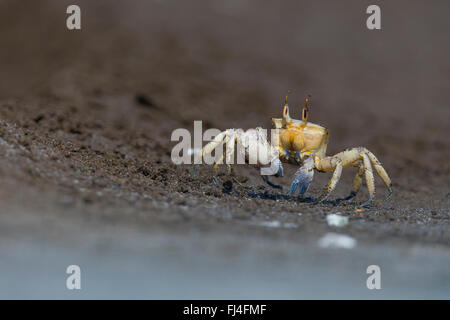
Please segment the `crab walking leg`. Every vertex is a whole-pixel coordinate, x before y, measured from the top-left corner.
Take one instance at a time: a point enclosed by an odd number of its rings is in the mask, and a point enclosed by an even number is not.
[[[226,130],[217,135],[215,138],[204,147],[203,148],[200,154],[201,158],[202,157],[206,154],[210,154],[217,146],[223,143],[223,141],[229,133],[228,134],[228,130]]]
[[[359,191],[362,184],[364,171],[364,167],[363,162],[360,162],[358,169],[358,171],[353,181],[352,189],[350,193],[344,200],[349,200],[355,197],[358,192]]]
[[[217,179],[219,167],[220,164],[223,164],[224,155],[222,154],[219,158],[215,164],[213,168],[214,172],[213,181],[214,181],[217,186],[218,184],[218,179]]]
[[[232,132],[228,137],[228,138],[226,142],[226,149],[225,162],[228,168],[228,172],[230,175],[231,171],[231,166],[234,162],[235,146],[237,135],[235,132]]]
[[[333,163],[334,165],[334,171],[332,177],[329,182],[328,184],[321,194],[318,199],[318,202],[323,202],[335,188],[341,176],[343,165],[343,163],[341,159],[340,159],[336,156],[334,156],[330,162],[330,164]],[[331,166],[330,169],[332,169]]]
[[[360,206],[365,206],[367,205],[372,201],[375,196],[375,188],[373,172],[370,160],[367,154],[367,151],[362,154],[364,165],[364,169],[367,187],[368,187],[369,195],[369,199]]]
[[[218,134],[211,142],[207,144],[197,156],[205,159],[207,164],[214,164],[214,174],[213,181],[218,184],[217,178],[219,166],[225,162],[228,168],[228,172],[232,174],[235,154],[237,154],[238,164],[249,162],[258,168],[269,165],[275,162],[277,171],[273,175],[278,176],[282,176],[283,170],[281,163],[278,157],[278,152],[271,146],[267,140],[267,135],[260,127],[255,129],[250,129],[244,132],[242,129],[229,129]],[[282,188],[270,182],[267,176],[262,176],[263,180],[269,185],[275,188]],[[211,159],[210,154],[215,150],[216,152],[215,157]],[[225,154],[223,154],[223,144],[225,144]],[[194,166],[194,176],[195,174],[195,164]]]
[[[199,155],[202,159],[205,155],[210,155],[214,150],[226,140],[229,134],[229,130],[226,130],[217,135],[214,139],[205,146],[199,154]],[[216,177],[218,173],[219,165],[223,163],[224,156],[222,152],[224,151],[221,147],[220,149],[216,149],[221,151],[220,155],[216,160],[216,157],[213,161],[214,165],[214,172],[213,181],[218,185],[218,181]],[[213,164],[208,162],[207,162],[209,164]]]
[[[387,187],[388,189],[388,193],[385,199],[389,198],[392,193],[392,185],[391,180],[388,175],[384,168],[382,166],[380,162],[375,156],[373,153],[367,150],[367,154],[373,166]]]
[[[361,162],[358,168],[358,171],[355,177],[353,182],[351,194],[356,195],[360,188],[362,184],[362,182],[364,171],[364,166]]]
[[[222,143],[224,138],[227,134],[226,131],[223,131],[214,138],[213,140],[203,147],[201,151],[194,155],[195,159],[194,158],[193,173],[195,177],[196,175],[196,165],[202,163],[203,158],[205,154],[209,155],[216,147]],[[213,163],[209,163],[207,164],[211,164]]]
[[[375,195],[375,188],[374,177],[372,167],[372,163],[377,172],[385,183],[389,190],[388,197],[392,192],[391,181],[385,170],[381,165],[377,158],[370,151],[363,147],[358,147],[356,148],[348,149],[333,156],[322,159],[316,156],[315,163],[316,169],[320,171],[328,171],[335,170],[339,159],[340,161],[341,159],[343,168],[354,165],[359,161],[363,162],[361,170],[364,170],[366,182],[370,196],[369,200],[362,204],[363,207],[371,202]],[[350,199],[360,188],[362,181],[362,173],[359,171],[355,178],[351,194],[346,199]],[[330,190],[332,186],[332,182],[331,180],[326,190]],[[333,181],[334,175],[332,179]]]
[[[266,133],[263,129],[258,127],[254,129],[250,129],[245,132],[239,132],[237,136],[238,155],[244,155],[247,162],[261,170],[260,173],[264,182],[270,186],[277,189],[282,189],[282,187],[271,182],[268,175],[283,176],[283,169],[277,152],[268,141]],[[274,168],[276,172],[269,172]],[[272,167],[273,164],[275,168]]]
[[[221,154],[219,158],[215,161],[214,170],[214,175],[213,179],[216,184],[218,184],[217,176],[218,174],[219,166],[224,163],[223,162],[225,158],[225,164],[227,165],[229,175],[231,172],[231,164],[233,163],[234,157],[234,153],[236,138],[236,134],[234,130],[230,129],[225,131],[225,135],[223,136],[222,137],[225,142],[226,147],[225,150],[225,155]],[[216,144],[214,145],[216,146],[221,143],[220,142]],[[213,149],[209,150],[206,151],[212,152]]]

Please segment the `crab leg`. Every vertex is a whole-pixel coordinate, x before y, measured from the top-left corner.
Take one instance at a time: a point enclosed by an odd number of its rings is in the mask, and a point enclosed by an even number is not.
[[[228,130],[226,131],[224,131],[219,134],[210,142],[204,147],[199,155],[201,157],[202,157],[206,154],[210,154],[217,146],[221,144],[228,134]]]
[[[219,165],[223,164],[224,157],[225,159],[225,163],[228,168],[228,173],[230,174],[232,170],[232,166],[231,165],[233,162],[235,146],[236,138],[236,133],[232,130],[225,130],[225,135],[221,137],[223,140],[216,143],[216,139],[214,139],[215,145],[214,143],[214,148],[218,146],[224,140],[226,145],[225,151],[225,155],[223,154],[215,161],[214,170],[214,175],[213,179],[216,184],[218,184],[217,175],[218,175]],[[204,152],[212,152],[213,148],[204,150],[209,145],[205,146],[203,153]],[[221,134],[217,135],[220,136]]]
[[[319,198],[320,202],[326,199],[328,196],[334,189],[340,177],[342,169],[343,168],[354,165],[361,159],[363,163],[360,167],[354,181],[352,191],[348,198],[353,197],[360,188],[362,181],[362,172],[364,172],[367,186],[369,191],[369,200],[361,205],[365,206],[371,202],[375,195],[375,188],[374,177],[372,168],[372,164],[388,188],[390,196],[392,191],[391,186],[391,181],[389,177],[379,161],[370,151],[363,147],[359,147],[346,150],[333,156],[321,159],[316,156],[315,165],[317,170],[322,171],[334,171],[333,176]]]
[[[325,189],[322,192],[318,199],[318,202],[323,202],[335,188],[341,176],[343,166],[342,161],[342,160],[335,156],[334,156],[332,161],[329,163],[333,163],[333,167],[330,167],[330,170],[334,170],[332,177],[329,182]]]
[[[373,199],[375,196],[375,190],[374,177],[371,163],[369,158],[366,152],[365,151],[362,155],[363,159],[365,176],[366,182],[368,188],[369,194],[369,199],[360,206],[365,206],[369,204]]]
[[[358,171],[354,179],[352,189],[349,195],[345,198],[342,200],[349,200],[356,196],[356,195],[360,188],[362,184],[364,171],[364,166],[362,162],[360,162],[358,166]]]
[[[220,133],[209,143],[205,146],[199,154],[200,157],[204,157],[216,149],[216,156],[214,160],[214,174],[213,181],[218,184],[217,178],[219,165],[225,163],[228,167],[229,173],[231,173],[235,154],[237,155],[238,164],[248,162],[258,168],[274,163],[277,171],[272,175],[278,176],[282,176],[283,170],[277,151],[268,143],[266,134],[260,128],[250,129],[245,132],[241,129],[229,129]],[[269,181],[268,177],[263,174],[262,178],[266,183],[272,187],[281,189],[281,187]],[[221,153],[217,153],[218,150],[223,151],[222,147],[218,149],[216,148],[222,144],[226,143],[225,154]],[[238,149],[236,153],[235,146]]]
[[[214,181],[216,185],[218,185],[218,181],[217,179],[219,167],[219,165],[223,163],[223,161],[224,155],[222,154],[218,160],[216,162],[213,168],[214,172],[213,181]]]
[[[375,156],[373,153],[367,150],[367,154],[374,167],[378,174],[382,179],[388,189],[388,194],[386,198],[389,198],[392,193],[392,185],[391,180],[388,175],[384,168],[382,166],[380,162]]]
[[[226,141],[226,152],[225,156],[226,158],[225,162],[227,165],[229,175],[231,172],[231,164],[234,164],[235,145],[237,138],[237,136],[235,132],[232,132],[228,137],[228,139]]]
[[[196,174],[196,163],[201,163],[204,155],[206,154],[210,154],[217,146],[221,144],[226,136],[227,132],[228,131],[224,131],[219,134],[210,142],[202,148],[201,152],[197,153],[196,155],[197,159],[196,160],[198,161],[194,161],[193,169],[194,177]],[[223,161],[223,157],[220,157],[221,161]],[[219,161],[214,161],[217,162]]]

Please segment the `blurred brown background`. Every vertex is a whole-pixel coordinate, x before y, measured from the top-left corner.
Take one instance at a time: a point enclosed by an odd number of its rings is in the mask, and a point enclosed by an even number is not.
[[[290,103],[299,106],[307,93],[312,93],[312,120],[327,126],[331,130],[330,152],[334,153],[353,145],[366,145],[378,153],[392,148],[396,155],[424,165],[429,170],[449,170],[447,156],[439,157],[447,151],[449,84],[450,75],[448,1],[437,1],[427,4],[423,1],[376,2],[382,8],[382,30],[370,31],[366,27],[368,1],[347,1],[340,3],[329,1],[286,1],[261,3],[257,1],[205,1],[193,2],[132,0],[127,6],[121,1],[78,1],[82,11],[82,31],[70,31],[65,28],[65,9],[71,1],[3,1],[0,19],[2,47],[0,61],[4,80],[0,84],[0,98],[31,97],[48,94],[73,99],[87,99],[89,94],[100,91],[110,97],[142,92],[147,94],[173,118],[182,118],[187,123],[199,118],[219,128],[269,126],[269,118],[279,114],[285,92],[289,89],[295,91]],[[300,106],[293,111],[298,115]],[[123,104],[122,109],[131,107]]]

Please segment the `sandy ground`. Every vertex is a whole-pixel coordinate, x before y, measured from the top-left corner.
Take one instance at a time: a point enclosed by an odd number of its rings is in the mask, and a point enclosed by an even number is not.
[[[369,31],[365,26],[366,4],[359,1],[331,2],[305,2],[207,1],[194,4],[183,1],[130,1],[125,5],[120,1],[77,1],[82,10],[82,31],[68,31],[65,26],[67,1],[0,1],[0,253],[0,298],[450,298],[450,188],[449,100],[450,92],[449,2],[408,1],[382,2],[382,31]],[[194,120],[202,120],[204,128],[270,128],[270,117],[280,117],[286,89],[292,89],[291,106],[300,106],[306,94],[313,94],[311,120],[330,130],[329,155],[353,146],[365,146],[377,155],[393,180],[394,192],[390,200],[383,203],[385,190],[381,180],[377,179],[377,198],[372,208],[356,213],[355,206],[369,197],[365,185],[354,203],[332,201],[320,205],[285,196],[296,168],[285,164],[285,176],[276,181],[284,186],[283,192],[264,185],[255,170],[242,165],[232,177],[223,169],[217,186],[211,182],[212,168],[202,165],[194,178],[191,165],[175,166],[170,160],[172,131],[178,127],[192,130]],[[320,239],[330,233],[349,236],[357,242],[352,249],[321,248]],[[82,291],[69,291],[65,287],[67,265],[78,264],[82,270]],[[368,290],[366,268],[374,263],[382,269],[382,290]],[[356,168],[346,168],[331,201],[348,194]],[[307,196],[314,199],[331,175],[317,173]],[[349,217],[349,224],[341,229],[327,225],[326,216],[332,213]],[[291,107],[292,116],[299,117],[300,107]]]

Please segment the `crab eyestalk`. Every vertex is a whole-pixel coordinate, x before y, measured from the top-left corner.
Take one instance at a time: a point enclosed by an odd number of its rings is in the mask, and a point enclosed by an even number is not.
[[[283,118],[287,121],[289,121],[291,119],[289,113],[288,100],[288,96],[289,96],[291,92],[289,89],[285,97],[285,104],[283,110]]]
[[[306,123],[309,115],[309,108],[308,106],[309,100],[311,97],[311,95],[307,95],[306,99],[305,97],[305,101],[304,108],[302,110],[302,121]]]

